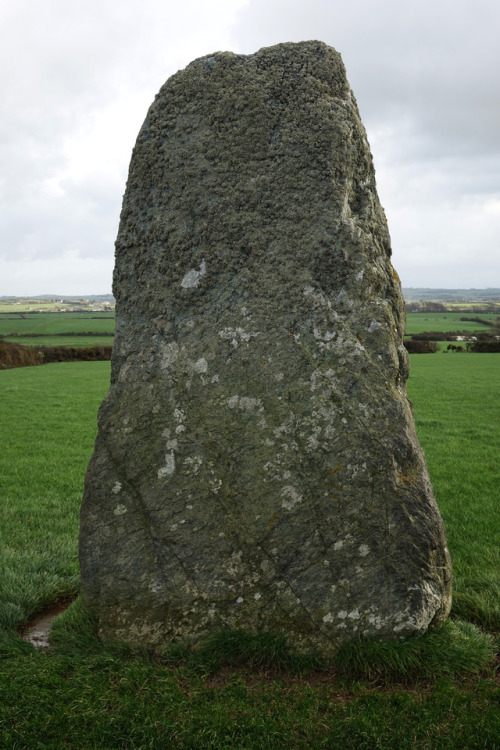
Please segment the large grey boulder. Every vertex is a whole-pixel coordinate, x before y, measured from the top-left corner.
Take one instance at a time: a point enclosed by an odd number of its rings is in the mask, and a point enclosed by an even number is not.
[[[80,558],[84,601],[98,617],[100,637],[159,647],[178,638],[196,641],[222,627],[287,634],[292,647],[330,654],[344,640],[359,636],[400,637],[422,632],[445,621],[450,605],[451,575],[443,525],[433,495],[406,392],[408,358],[402,342],[405,322],[400,283],[390,261],[390,240],[385,217],[377,196],[372,157],[339,53],[320,42],[276,45],[249,56],[221,53],[198,59],[166,82],[148,113],[133,152],[117,242],[114,284],[117,314],[110,392],[100,408],[98,437],[87,475],[81,515]]]

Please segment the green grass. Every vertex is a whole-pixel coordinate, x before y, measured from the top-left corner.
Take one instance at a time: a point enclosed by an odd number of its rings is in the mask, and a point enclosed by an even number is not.
[[[78,569],[76,555],[79,505],[83,488],[83,480],[96,432],[96,414],[98,406],[105,394],[109,377],[109,362],[79,364],[63,363],[34,368],[30,367],[0,372],[0,433],[2,437],[0,455],[0,621],[16,626],[49,601],[78,592]]]
[[[460,318],[467,317],[474,317],[493,322],[498,318],[498,314],[486,313],[465,313],[461,312],[423,313],[414,313],[408,312],[405,334],[410,335],[424,332],[440,332],[457,331],[478,332],[476,331],[488,332],[489,326],[471,321],[464,321]]]
[[[108,346],[113,346],[114,335],[108,336],[104,334],[93,336],[55,336],[45,335],[37,337],[22,337],[16,336],[8,337],[7,341],[20,343],[24,346],[33,346],[37,347],[44,346],[58,347],[62,346],[81,347]]]
[[[114,334],[114,313],[96,311],[87,313],[47,313],[32,315],[28,315],[24,318],[11,315],[0,315],[0,335],[5,336],[8,342],[17,342],[25,346],[64,346],[81,347],[112,346]],[[84,333],[91,332],[99,335],[65,335],[69,333],[79,334]]]
[[[456,614],[500,631],[500,518],[498,458],[500,454],[500,356],[496,354],[451,354],[446,356],[438,355],[414,355],[411,359],[412,369],[408,387],[409,396],[414,403],[416,423],[420,441],[424,448],[435,492],[448,532],[449,546],[452,553],[455,581],[454,610]]]
[[[0,315],[0,335],[8,336],[12,334],[40,334],[47,335],[71,332],[90,332],[114,334],[114,314],[97,311],[88,313],[44,313],[27,315],[23,318],[12,315]]]
[[[79,505],[85,469],[95,437],[97,408],[109,385],[109,362],[62,364],[0,372],[0,599],[2,603],[0,641],[0,748],[138,748],[333,748],[399,749],[471,748],[500,749],[500,686],[490,666],[491,642],[485,631],[498,635],[500,590],[498,482],[500,357],[496,355],[439,355],[413,355],[409,389],[436,496],[446,522],[455,575],[454,618],[440,631],[397,644],[358,642],[344,646],[333,666],[294,656],[282,639],[238,633],[216,634],[203,648],[192,651],[177,646],[158,659],[101,644],[94,636],[94,623],[78,600],[55,622],[50,651],[40,653],[17,637],[13,628],[45,603],[77,592],[76,547]]]

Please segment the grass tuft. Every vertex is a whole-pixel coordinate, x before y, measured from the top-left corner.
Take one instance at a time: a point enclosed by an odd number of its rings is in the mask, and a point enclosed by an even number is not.
[[[168,649],[162,657],[162,662],[170,664],[184,662],[187,667],[198,672],[213,674],[226,667],[238,667],[263,668],[299,674],[315,669],[320,669],[324,667],[319,657],[313,654],[296,654],[289,648],[286,638],[265,632],[254,634],[237,630],[221,630],[208,638],[202,646],[190,648],[185,646],[175,645]]]
[[[400,642],[378,641],[370,639],[353,641],[342,646],[336,656],[335,661],[337,667],[342,673],[351,678],[388,681],[411,681],[423,678],[427,680],[444,677],[455,678],[480,673],[491,665],[495,652],[494,640],[490,635],[481,631],[471,623],[449,620],[440,629]]]
[[[62,613],[54,619],[50,635],[50,644],[52,653],[57,657],[72,658],[79,660],[90,657],[94,659],[102,657],[106,660],[125,661],[138,658],[147,661],[148,655],[145,649],[133,649],[124,642],[105,643],[97,637],[97,620],[87,609],[80,596]]]
[[[246,667],[298,675],[313,672],[332,670],[347,680],[376,680],[388,683],[396,683],[443,678],[460,678],[479,674],[491,667],[496,651],[494,639],[471,623],[459,621],[449,621],[438,630],[400,642],[379,641],[372,639],[359,639],[342,645],[332,660],[326,660],[313,653],[305,654],[296,653],[289,645],[286,638],[268,633],[259,633],[255,635],[237,630],[222,630],[209,637],[202,646],[189,647],[185,644],[176,644],[167,649],[159,659],[160,663],[171,666],[183,666],[198,673],[213,675],[224,669]]]

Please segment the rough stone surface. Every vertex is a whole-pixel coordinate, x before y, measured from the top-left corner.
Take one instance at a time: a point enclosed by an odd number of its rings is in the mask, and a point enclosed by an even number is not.
[[[285,633],[294,647],[332,653],[341,641],[360,635],[390,637],[417,634],[445,620],[451,602],[451,573],[443,526],[433,495],[406,393],[408,358],[403,345],[404,309],[399,280],[390,263],[390,241],[385,216],[378,200],[370,151],[339,53],[321,43],[280,44],[249,56],[221,52],[195,61],[166,82],[148,113],[133,152],[116,247],[114,290],[117,300],[117,324],[110,392],[101,407],[95,451],[88,470],[81,519],[80,552],[83,594],[87,604],[98,616],[101,637],[154,646],[179,639],[197,640],[222,627]]]

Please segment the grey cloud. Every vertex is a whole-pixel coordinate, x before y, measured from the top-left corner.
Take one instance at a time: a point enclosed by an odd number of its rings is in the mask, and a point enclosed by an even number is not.
[[[489,284],[498,285],[498,220],[493,201],[500,199],[498,134],[500,127],[500,47],[496,38],[500,23],[500,5],[494,0],[422,0],[418,3],[382,0],[250,0],[242,6],[243,0],[187,0],[181,5],[166,4],[160,0],[73,0],[54,0],[49,4],[26,0],[3,12],[3,37],[0,52],[0,84],[4,114],[0,120],[0,258],[10,258],[11,277],[5,281],[0,293],[15,293],[10,280],[27,278],[17,262],[67,264],[68,279],[74,268],[68,253],[98,267],[110,265],[132,145],[149,105],[166,78],[195,58],[223,48],[245,53],[283,41],[318,38],[340,50],[373,148],[381,199],[388,213],[395,254],[410,286],[414,276],[426,269],[428,286],[445,286],[445,264],[460,259],[461,286],[467,283],[474,260],[491,269]],[[226,30],[232,14],[235,20],[231,30]],[[85,170],[86,148],[91,162]]]
[[[235,37],[240,47],[249,52],[265,39],[265,44],[309,38],[318,38],[333,46],[342,54],[350,81],[368,129],[388,118],[412,117],[426,150],[434,143],[439,151],[451,153],[497,151],[497,135],[500,122],[500,88],[498,84],[500,65],[500,47],[498,43],[498,30],[500,26],[500,5],[492,0],[466,1],[422,0],[418,3],[405,3],[398,0],[352,0],[348,3],[311,0],[307,3],[284,0],[254,0],[239,13]]]

